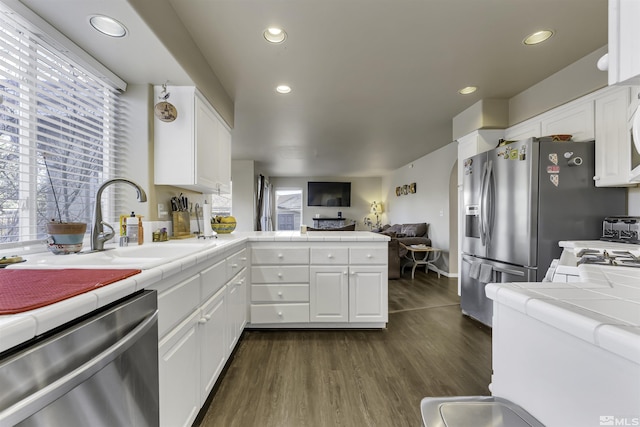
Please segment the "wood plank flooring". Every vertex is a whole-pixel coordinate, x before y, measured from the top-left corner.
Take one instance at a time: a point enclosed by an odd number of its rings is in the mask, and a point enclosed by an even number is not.
[[[254,427],[414,426],[421,426],[420,400],[426,396],[488,395],[491,371],[491,329],[461,315],[457,293],[457,279],[438,278],[434,272],[416,271],[416,280],[410,280],[410,272],[406,272],[402,279],[389,281],[389,321],[387,330],[339,331],[245,331],[232,359],[194,424],[200,427]]]

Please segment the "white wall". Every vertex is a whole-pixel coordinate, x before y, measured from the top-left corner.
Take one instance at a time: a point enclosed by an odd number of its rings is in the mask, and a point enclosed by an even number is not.
[[[233,160],[231,166],[232,188],[232,213],[237,222],[236,231],[253,231],[255,228],[255,214],[256,204],[255,200],[257,180],[254,170],[254,161],[248,160]]]
[[[314,225],[313,218],[317,213],[322,217],[337,217],[337,212],[342,211],[342,217],[356,221],[357,225],[355,230],[369,230],[369,228],[364,226],[363,220],[365,216],[369,215],[369,209],[371,201],[381,201],[382,178],[378,177],[369,178],[349,177],[270,177],[269,180],[273,186],[274,190],[278,188],[299,188],[303,190],[303,215],[302,220],[303,224],[310,226]],[[332,181],[351,182],[351,207],[318,207],[314,206],[310,207],[306,205],[307,197],[307,185],[308,181]],[[385,211],[387,206],[382,206]]]
[[[450,177],[457,160],[457,142],[452,142],[444,147],[400,168],[383,178],[382,182],[383,194],[388,224],[425,222],[429,224],[429,236],[432,241],[432,246],[443,250],[443,255],[438,264],[439,269],[445,273],[449,274],[450,226]],[[395,187],[416,182],[416,194],[396,196]]]

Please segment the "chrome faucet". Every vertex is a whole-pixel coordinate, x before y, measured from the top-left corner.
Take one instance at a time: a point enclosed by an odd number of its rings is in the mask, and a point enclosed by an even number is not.
[[[147,197],[145,191],[137,184],[129,180],[120,178],[116,178],[105,181],[99,188],[96,194],[96,200],[95,204],[93,225],[91,231],[91,251],[100,251],[104,250],[104,243],[116,235],[113,227],[107,223],[103,221],[101,209],[101,196],[104,189],[108,186],[115,183],[125,183],[134,187],[137,191],[137,200],[140,202],[147,202]],[[110,228],[109,232],[105,233],[103,226]]]

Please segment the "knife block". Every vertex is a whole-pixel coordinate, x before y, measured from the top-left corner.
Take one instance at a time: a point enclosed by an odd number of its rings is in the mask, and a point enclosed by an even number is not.
[[[182,238],[191,236],[190,227],[190,215],[188,211],[176,211],[172,213],[173,235],[174,238]]]

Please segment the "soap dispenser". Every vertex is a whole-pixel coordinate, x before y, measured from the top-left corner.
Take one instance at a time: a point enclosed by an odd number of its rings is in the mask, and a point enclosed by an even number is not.
[[[126,236],[127,234],[129,244],[134,243],[138,243],[139,235],[139,222],[137,217],[136,217],[134,212],[131,212],[131,216],[127,217],[126,226]]]

